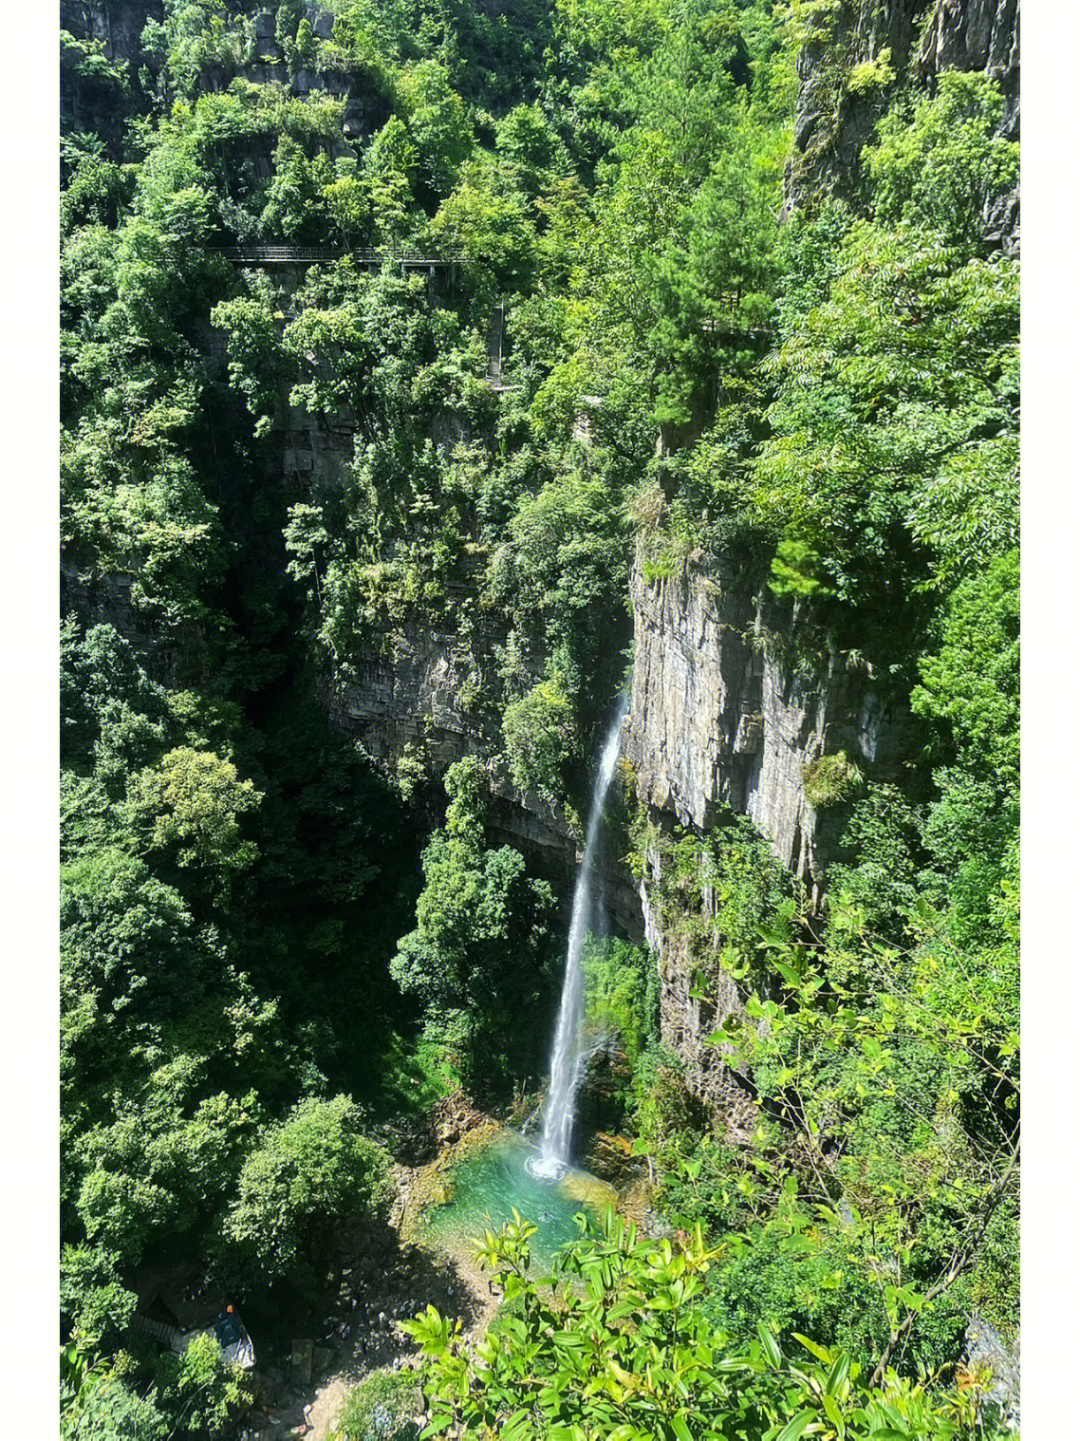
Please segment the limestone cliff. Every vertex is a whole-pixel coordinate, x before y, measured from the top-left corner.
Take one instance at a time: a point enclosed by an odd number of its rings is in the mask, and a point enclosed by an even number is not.
[[[1019,0],[841,0],[832,22],[804,47],[798,59],[799,90],[792,155],[786,185],[789,207],[808,208],[830,194],[858,204],[861,186],[861,150],[873,137],[874,127],[902,86],[913,84],[932,91],[942,70],[986,71],[1000,84],[1006,103],[1000,132],[1005,139],[1019,141],[1020,121],[1019,71]],[[988,241],[1013,254],[1019,249],[1019,189],[989,208],[985,220]],[[862,85],[851,83],[854,70],[877,59],[886,60],[894,78],[886,84]]]
[[[151,61],[142,48],[142,34],[148,20],[161,20],[164,0],[61,0],[60,28],[74,39],[75,45],[62,47],[60,92],[62,130],[94,132],[105,140],[114,154],[119,155],[125,119],[148,106],[143,81],[152,77],[143,70]],[[95,49],[109,64],[86,63],[80,50],[83,46]]]
[[[709,828],[724,805],[748,816],[769,840],[780,861],[804,882],[815,901],[824,894],[827,867],[843,824],[843,808],[815,808],[807,795],[806,773],[815,762],[843,751],[868,779],[895,780],[908,722],[903,710],[887,703],[873,678],[832,647],[806,606],[778,601],[767,588],[762,565],[731,555],[708,564],[691,562],[671,576],[649,580],[640,546],[632,577],[635,653],[632,699],[624,752],[636,772],[639,798],[701,831]]]
[[[493,792],[488,831],[493,844],[510,844],[526,853],[557,881],[568,902],[581,839],[566,812],[535,794],[517,791],[495,759],[503,745],[497,717],[480,699],[496,663],[495,649],[507,639],[497,623],[466,633],[450,624],[405,623],[355,656],[347,674],[327,672],[321,690],[333,725],[355,737],[386,772],[402,779],[416,777],[418,802],[430,808],[432,824],[439,823],[446,798],[437,783],[449,765],[467,753],[487,757]],[[640,938],[642,923],[635,881],[620,858],[622,847],[616,842],[600,844],[597,896],[610,924],[625,935]]]
[[[843,804],[815,807],[806,791],[816,762],[843,751],[867,780],[896,780],[911,743],[906,708],[886,699],[874,678],[831,645],[811,606],[778,600],[765,584],[766,566],[746,554],[694,560],[670,575],[649,579],[642,540],[632,574],[635,656],[631,707],[623,752],[634,771],[637,793],[656,819],[680,822],[700,834],[710,830],[726,808],[750,818],[784,866],[802,880],[814,905],[824,898],[828,868],[850,808]],[[717,1123],[737,1135],[752,1123],[744,1083],[726,1067],[722,1049],[703,1043],[741,1003],[737,986],[719,962],[725,939],[717,929],[715,899],[703,869],[689,899],[672,898],[660,849],[648,849],[639,883],[644,930],[661,972],[661,1038],[683,1061],[687,1087]]]
[[[703,895],[704,929],[688,930],[663,904],[663,860],[657,852],[648,852],[639,892],[646,942],[657,959],[660,978],[660,1030],[662,1041],[683,1063],[686,1087],[714,1124],[722,1125],[731,1140],[747,1137],[755,1120],[749,1085],[726,1062],[724,1048],[703,1043],[731,1015],[742,1009],[737,984],[719,962],[719,948],[722,938],[708,927],[714,900],[707,886]]]
[[[868,780],[896,781],[912,746],[909,715],[854,658],[837,650],[809,604],[780,601],[768,590],[764,565],[737,553],[691,560],[671,574],[657,575],[647,567],[645,547],[640,543],[631,583],[635,649],[632,702],[623,751],[635,771],[638,797],[657,815],[707,833],[725,806],[750,818],[786,867],[805,884],[812,903],[820,903],[849,808],[811,803],[807,782],[822,759],[843,753]],[[1000,84],[1006,104],[1000,134],[1019,140],[1019,0],[838,0],[831,24],[804,48],[799,59],[800,89],[787,189],[789,207],[811,207],[831,193],[859,205],[861,190],[860,155],[878,120],[903,86],[932,90],[944,69],[984,70]],[[682,1058],[690,1090],[718,1121],[737,1131],[745,1118],[745,1098],[720,1049],[703,1043],[740,1004],[738,989],[719,964],[714,906],[707,884],[696,889],[693,915],[669,904],[660,851],[649,851],[639,883],[645,933],[659,961],[662,1039]],[[987,242],[1013,254],[1019,247],[1019,194],[1017,190],[987,210],[984,220]],[[866,88],[847,83],[856,65],[887,57],[893,80]]]

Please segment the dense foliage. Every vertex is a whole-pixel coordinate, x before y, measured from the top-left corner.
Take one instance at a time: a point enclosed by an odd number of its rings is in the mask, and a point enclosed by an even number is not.
[[[249,1398],[211,1337],[164,1357],[128,1328],[165,1262],[223,1285],[258,1316],[290,1314],[314,1292],[337,1226],[385,1218],[390,1172],[375,1125],[454,1083],[491,1102],[540,1082],[560,943],[554,874],[495,835],[497,798],[516,797],[579,828],[592,756],[628,667],[627,582],[635,544],[649,580],[736,548],[804,618],[805,666],[823,642],[912,714],[911,766],[897,785],[870,784],[844,751],[824,755],[802,776],[806,797],[844,833],[825,911],[814,912],[747,821],[724,815],[706,835],[663,831],[641,813],[627,842],[703,1007],[735,994],[740,1005],[714,1037],[754,1115],[751,1125],[712,1126],[660,1032],[655,958],[611,937],[587,947],[590,1023],[625,1055],[627,1122],[683,1244],[636,1242],[617,1222],[566,1252],[551,1296],[526,1275],[527,1224],[484,1242],[508,1299],[498,1338],[469,1358],[447,1322],[430,1314],[415,1331],[436,1357],[428,1388],[461,1434],[763,1438],[964,1434],[975,1422],[952,1382],[971,1311],[1015,1331],[1018,1121],[1018,265],[985,242],[986,209],[1016,182],[1017,148],[999,135],[1004,100],[991,76],[945,72],[934,85],[824,50],[836,94],[879,88],[884,115],[863,152],[861,202],[783,214],[799,47],[845,7],[764,0],[330,0],[265,8],[253,0],[165,0],[134,65],[66,32],[61,212],[62,784],[63,1428],[83,1440],[221,1434]],[[327,719],[326,698],[433,636],[445,650],[460,719],[444,728],[436,698],[383,769]],[[350,1403],[345,1434],[412,1420],[410,1384],[378,1376]],[[337,257],[305,268],[231,264],[225,246],[326,245]],[[450,765],[446,735],[468,738]]]
[[[416,905],[417,928],[401,939],[389,970],[403,991],[423,999],[427,1036],[448,1044],[456,1064],[475,1094],[489,1093],[523,1071],[530,1043],[539,1067],[549,1027],[543,1025],[548,961],[552,960],[547,924],[555,904],[548,882],[529,878],[522,854],[507,845],[494,850],[484,845],[483,819],[487,778],[478,757],[466,757],[449,768],[444,782],[450,798],[444,827],[434,833],[421,859],[425,883]]]
[[[430,1434],[455,1426],[460,1436],[569,1441],[595,1436],[624,1440],[761,1437],[792,1441],[809,1434],[857,1438],[898,1437],[953,1438],[975,1421],[975,1408],[961,1397],[949,1411],[890,1369],[880,1387],[869,1386],[863,1369],[845,1350],[826,1348],[798,1334],[786,1350],[769,1322],[762,1322],[744,1352],[730,1350],[731,1339],[710,1320],[701,1304],[715,1252],[706,1245],[700,1225],[683,1243],[639,1241],[633,1228],[609,1212],[599,1236],[568,1246],[557,1260],[554,1275],[539,1283],[530,1276],[529,1238],[536,1228],[519,1217],[484,1238],[481,1249],[512,1309],[470,1356],[457,1329],[431,1308],[409,1327],[432,1360],[430,1388],[435,1408]]]

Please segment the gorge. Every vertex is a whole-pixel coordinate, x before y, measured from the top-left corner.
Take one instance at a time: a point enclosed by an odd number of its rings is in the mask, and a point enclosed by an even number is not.
[[[64,0],[62,44],[62,1291],[67,1436],[110,1441],[113,1411],[145,1437],[271,1435],[282,1396],[299,1408],[320,1369],[352,1396],[315,1433],[366,1441],[383,1387],[403,1441],[419,1416],[516,1435],[774,1436],[805,1412],[822,1435],[867,1436],[894,1411],[917,1436],[992,1436],[1015,1420],[1015,1387],[995,1393],[968,1331],[1013,1346],[1018,1308],[1018,5],[1015,0],[498,0]],[[258,1377],[237,1377],[211,1346],[157,1356],[133,1322],[238,1304],[261,1359]],[[579,1163],[611,1183],[575,1238],[573,1191],[547,1185],[554,1220],[507,1212]],[[567,1285],[565,1326],[534,1289],[541,1254]],[[595,1324],[622,1371],[599,1380],[578,1341]],[[784,1393],[804,1337],[821,1378]],[[712,1356],[686,1396],[678,1358],[689,1344]],[[530,1183],[515,1133],[540,1110]],[[458,1264],[474,1224],[488,1279]],[[440,1207],[457,1249],[436,1246]],[[599,1266],[607,1301],[586,1311]]]

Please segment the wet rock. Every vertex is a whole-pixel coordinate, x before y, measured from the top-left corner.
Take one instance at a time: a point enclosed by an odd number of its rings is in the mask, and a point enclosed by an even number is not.
[[[293,1339],[291,1353],[291,1378],[294,1386],[303,1387],[310,1385],[312,1373],[314,1342],[308,1338]]]
[[[606,1182],[618,1187],[627,1186],[643,1173],[644,1165],[642,1158],[634,1154],[631,1141],[625,1136],[598,1131],[592,1138],[585,1153],[584,1162],[585,1168]]]
[[[966,1334],[967,1352],[962,1372],[977,1383],[986,1383],[981,1408],[987,1420],[1000,1419],[1010,1431],[1020,1432],[1020,1371],[1018,1346],[1008,1344],[990,1323],[976,1313],[971,1317]]]

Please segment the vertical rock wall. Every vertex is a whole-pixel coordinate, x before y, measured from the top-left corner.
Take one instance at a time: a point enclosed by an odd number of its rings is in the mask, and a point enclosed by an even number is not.
[[[813,762],[843,750],[869,779],[895,780],[909,723],[907,712],[887,703],[866,670],[850,668],[844,655],[828,647],[807,608],[777,601],[764,582],[762,566],[734,557],[685,567],[674,575],[649,581],[640,549],[632,574],[635,647],[633,693],[623,752],[636,771],[638,796],[655,810],[668,812],[685,825],[707,831],[723,806],[747,815],[771,843],[777,858],[806,884],[815,902],[823,896],[827,867],[843,824],[843,813],[815,809],[807,797],[804,773]],[[808,640],[821,648],[807,660]]]
[[[873,138],[875,126],[900,88],[913,82],[932,92],[942,70],[985,71],[1000,84],[1006,103],[1000,134],[1008,140],[1020,140],[1019,54],[1019,0],[842,0],[830,32],[804,48],[798,59],[799,93],[795,120],[794,149],[788,168],[786,187],[789,207],[807,209],[831,194],[858,204],[861,186],[861,150]],[[1019,252],[1019,188],[986,210],[987,241],[1011,253]],[[847,79],[853,68],[882,56],[886,49],[895,80],[886,86],[848,87]]]
[[[919,72],[932,89],[940,72],[946,69],[982,70],[997,81],[1005,98],[1005,109],[999,132],[1006,140],[1020,142],[1020,63],[1019,0],[938,0],[925,30],[917,63]],[[1019,254],[1020,245],[1020,185],[987,207],[985,219],[987,241],[1010,254]]]
[[[673,575],[649,580],[641,544],[632,575],[635,651],[632,699],[623,751],[634,770],[637,795],[654,813],[704,834],[718,821],[724,806],[751,819],[783,865],[803,881],[815,905],[823,898],[828,867],[848,813],[846,805],[816,810],[806,795],[805,769],[823,756],[843,750],[869,780],[895,780],[910,743],[910,717],[904,708],[888,703],[866,670],[849,668],[844,655],[829,647],[810,607],[778,601],[767,587],[762,563],[736,555],[688,564]],[[725,938],[714,928],[715,902],[708,885],[703,886],[700,913],[690,916],[664,896],[661,855],[649,853],[639,887],[645,934],[661,973],[661,1039],[682,1059],[687,1087],[718,1124],[737,1136],[753,1124],[745,1085],[725,1064],[724,1051],[705,1042],[740,1005],[740,993],[718,958]]]
[[[440,824],[447,799],[437,783],[449,765],[469,753],[492,759],[503,747],[499,720],[477,700],[495,662],[495,647],[505,641],[505,633],[495,625],[466,637],[448,625],[441,628],[406,623],[355,659],[348,676],[325,676],[322,696],[334,727],[356,738],[388,774],[401,774],[403,762],[422,765],[421,803],[429,807],[432,826]],[[568,906],[579,855],[579,837],[566,814],[536,794],[518,792],[499,765],[488,764],[493,792],[488,828],[491,843],[512,845],[531,857],[551,877]],[[640,939],[642,922],[635,883],[623,861],[621,846],[602,840],[597,863],[597,894],[606,922],[625,935]]]
[[[112,83],[97,79],[91,74],[78,74],[70,60],[61,59],[61,124],[64,132],[79,130],[93,131],[105,139],[114,154],[119,155],[125,119],[129,115],[145,109],[148,103],[140,81],[140,71],[147,59],[142,50],[141,36],[148,19],[162,20],[163,0],[60,0],[60,27],[80,42],[99,42],[107,59],[127,65],[127,94],[124,98]]]
[[[719,935],[705,954],[686,929],[672,924],[657,901],[662,861],[654,852],[646,857],[646,873],[639,884],[645,940],[656,957],[660,978],[660,1027],[662,1042],[682,1060],[686,1087],[715,1123],[722,1125],[731,1140],[748,1138],[755,1122],[754,1108],[745,1081],[727,1065],[723,1046],[705,1044],[706,1038],[719,1029],[727,1017],[740,1011],[741,1001],[736,983],[719,962]],[[711,907],[712,897],[707,892],[703,902],[707,913]]]

